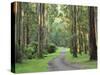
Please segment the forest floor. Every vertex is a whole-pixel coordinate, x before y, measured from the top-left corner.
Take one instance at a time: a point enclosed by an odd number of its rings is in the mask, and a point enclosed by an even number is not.
[[[89,61],[88,54],[85,55],[84,53],[81,57],[81,55],[78,55],[78,58],[73,58],[68,49],[68,48],[59,47],[55,53],[50,54],[46,55],[46,57],[42,59],[32,59],[23,61],[23,63],[16,63],[16,73],[22,73],[37,72],[41,72],[54,71],[58,71],[71,70],[75,70],[86,69],[97,68],[97,62],[95,61]]]
[[[16,69],[16,73],[23,73],[36,72],[44,72],[48,71],[48,62],[53,59],[59,56],[61,49],[62,48],[58,48],[56,52],[55,53],[47,54],[46,53],[46,57],[42,59],[31,59],[25,60],[21,63],[16,63],[15,67],[16,65],[16,67],[15,71]]]
[[[49,71],[80,70],[80,69],[89,69],[89,68],[96,68],[96,62],[93,61],[92,62],[87,62],[82,64],[81,63],[76,61],[77,60],[81,59],[81,58],[75,60],[75,58],[73,63],[73,59],[70,57],[69,53],[70,53],[68,50],[66,50],[66,48],[62,48],[61,52],[60,52],[60,55],[52,60],[48,64],[48,69]],[[79,61],[84,61],[84,59]],[[69,57],[72,61],[69,60]],[[91,63],[93,64],[91,65]],[[88,65],[86,66],[86,64]],[[84,56],[84,55],[83,56]],[[68,59],[67,58],[68,58]],[[89,65],[90,64],[90,65]]]

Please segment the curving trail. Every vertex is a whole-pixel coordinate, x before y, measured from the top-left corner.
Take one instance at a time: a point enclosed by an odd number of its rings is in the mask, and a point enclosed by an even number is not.
[[[48,70],[51,71],[59,71],[70,70],[74,70],[85,69],[81,66],[83,65],[69,63],[69,62],[65,60],[65,55],[67,51],[65,49],[61,49],[63,50],[60,52],[60,55],[49,62],[48,63]]]

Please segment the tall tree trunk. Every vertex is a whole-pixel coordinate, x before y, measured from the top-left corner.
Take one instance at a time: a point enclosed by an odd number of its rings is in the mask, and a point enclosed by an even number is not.
[[[77,31],[76,27],[77,23],[77,20],[76,15],[77,17],[76,12],[76,6],[73,7],[74,12],[73,19],[74,21],[73,25],[74,23],[73,27],[73,31],[75,35],[73,39],[73,44],[74,42],[73,47],[73,56],[76,57],[77,57]]]
[[[27,29],[27,46],[29,43],[29,23],[30,25],[29,21],[29,17],[30,19],[28,12],[27,14],[27,27],[26,25]]]
[[[77,35],[78,33],[77,39],[78,45],[77,43],[78,47],[78,51],[80,55],[82,54],[81,43],[81,28],[80,17],[82,10],[78,5],[77,8]]]
[[[72,49],[73,57],[77,57],[77,33],[76,24],[77,20],[76,15],[76,6],[72,6],[72,15],[73,13],[72,18],[72,34],[74,37],[72,39]]]
[[[22,51],[24,47],[23,43],[24,45],[23,40],[24,42],[23,37],[24,39],[23,35],[24,37],[23,32],[24,29],[23,24],[23,11],[22,4],[24,3],[21,3],[20,14],[21,14],[20,17],[20,43],[21,49]]]
[[[22,56],[23,58],[22,53],[22,43],[23,39],[22,41],[22,35],[20,35],[24,33],[21,31],[22,27],[22,22],[21,17],[22,19],[21,10],[21,3],[20,2],[16,2],[16,7],[15,5],[16,9],[15,22],[15,54],[16,52],[15,56],[16,54],[15,58],[15,62],[22,62]]]
[[[97,49],[96,40],[96,36],[95,31],[96,33],[95,27],[95,23],[96,25],[95,20],[95,8],[93,7],[89,7],[89,42],[90,56],[90,60],[97,60]]]
[[[44,34],[43,27],[43,19],[44,21],[43,16],[43,12],[44,14],[43,8],[44,4],[39,3],[38,5],[37,3],[37,7],[38,19],[38,55],[37,53],[38,58],[42,58],[43,56],[43,43],[44,37],[43,39]]]
[[[20,2],[16,2],[16,12],[15,19],[16,17],[15,26],[15,31],[16,29],[15,34],[16,42],[19,46],[20,48],[20,34],[21,30],[20,32],[21,27],[20,29],[21,21],[21,17],[20,19],[21,15],[21,3]]]
[[[79,54],[81,55],[82,54],[82,50],[81,43],[82,42],[81,39],[82,39],[81,34],[81,29],[79,24]]]

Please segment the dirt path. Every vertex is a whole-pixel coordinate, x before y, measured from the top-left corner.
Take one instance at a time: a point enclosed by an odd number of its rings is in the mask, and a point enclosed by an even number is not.
[[[58,71],[71,70],[76,70],[83,69],[81,65],[77,64],[73,64],[68,62],[69,61],[65,61],[65,55],[67,51],[64,49],[63,49],[58,57],[55,58],[48,63],[48,67],[49,71]]]

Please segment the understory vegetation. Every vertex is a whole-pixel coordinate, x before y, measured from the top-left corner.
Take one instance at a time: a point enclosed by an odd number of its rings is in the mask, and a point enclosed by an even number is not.
[[[42,59],[37,59],[39,58],[35,59],[28,60],[27,58],[27,60],[23,60],[23,63],[18,63],[15,65],[16,69],[16,73],[22,73],[35,72],[41,72],[48,71],[48,62],[53,59],[57,57],[60,53],[61,49],[59,48],[58,48],[55,53],[50,54],[46,54],[44,58]],[[41,63],[40,64],[40,62],[41,62]]]

